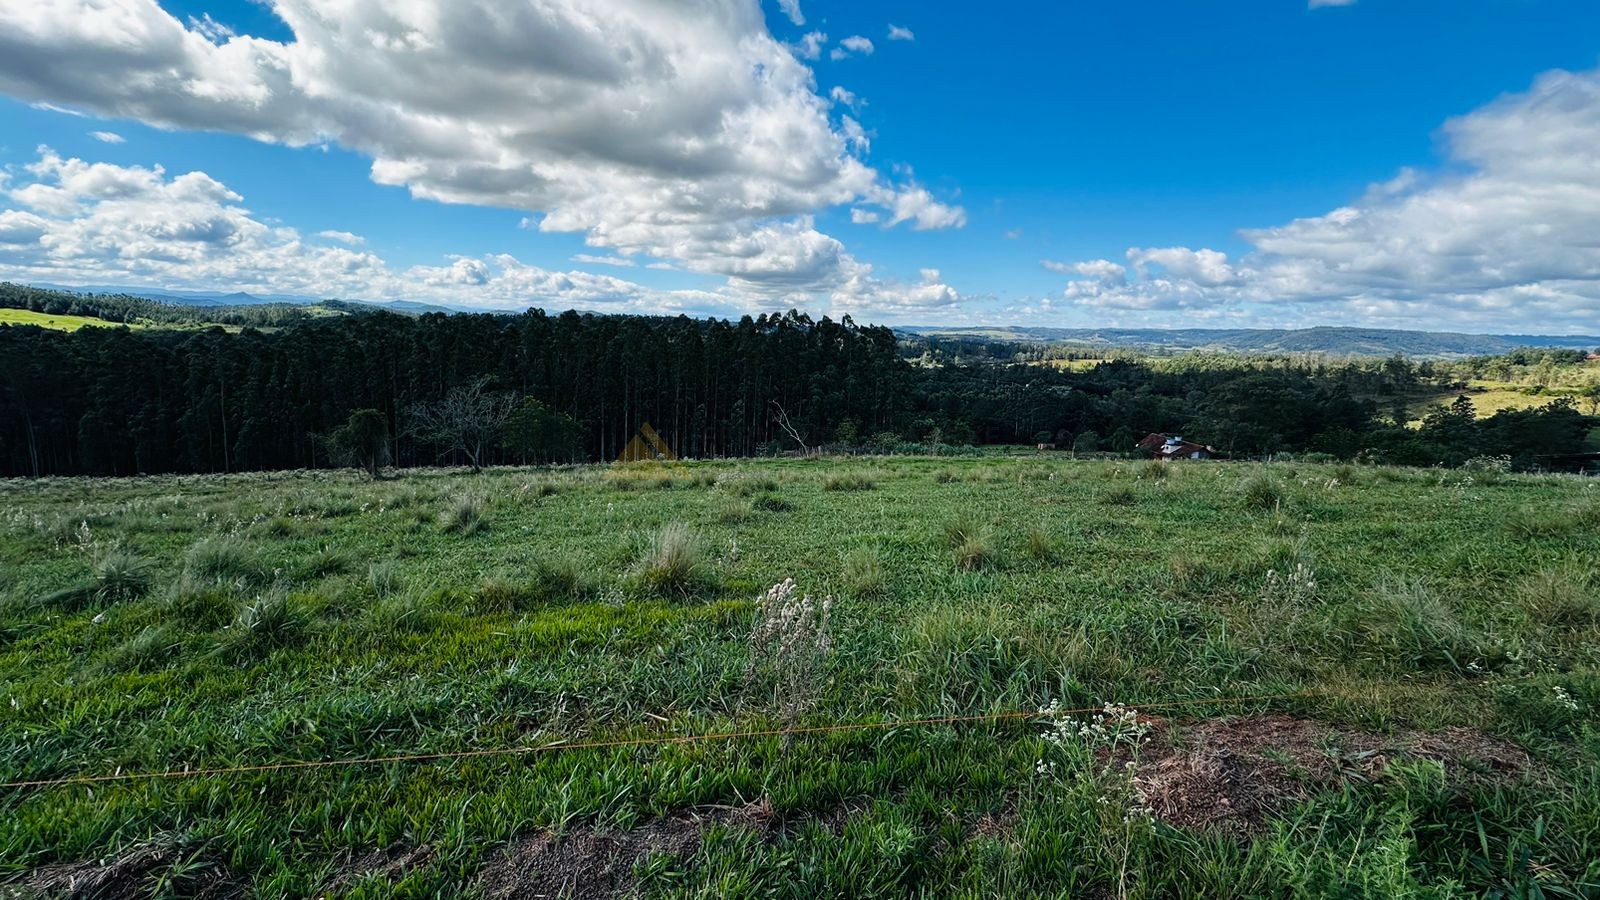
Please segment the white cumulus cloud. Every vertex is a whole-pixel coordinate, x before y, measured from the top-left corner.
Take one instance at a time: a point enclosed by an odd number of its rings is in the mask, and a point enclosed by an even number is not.
[[[915,34],[908,28],[903,27],[890,24],[888,27],[888,40],[911,41],[915,41]]]
[[[1217,250],[1184,248],[1128,249],[1127,266],[1102,260],[1046,266],[1074,277],[1066,295],[1080,306],[1093,309],[1182,310],[1199,315],[1232,314],[1309,321],[1365,321],[1403,327],[1595,332],[1600,318],[1600,114],[1600,71],[1554,71],[1540,76],[1528,91],[1505,97],[1446,124],[1448,163],[1435,172],[1405,170],[1341,209],[1275,226],[1241,231],[1252,248],[1235,262]]]
[[[871,40],[861,35],[853,35],[840,40],[840,45],[831,52],[830,57],[834,60],[841,60],[853,55],[870,55],[874,52],[875,48]]]
[[[834,120],[809,68],[769,33],[757,0],[710,0],[694,4],[662,4],[653,0],[544,0],[530,5],[489,0],[269,0],[294,37],[283,42],[234,33],[206,18],[181,23],[153,0],[46,0],[0,4],[0,91],[29,102],[142,121],[163,128],[232,132],[292,146],[336,144],[370,157],[375,182],[406,187],[417,198],[526,210],[541,231],[580,232],[590,246],[626,256],[642,255],[764,295],[802,289],[824,294],[855,275],[848,252],[812,226],[815,211],[846,204],[911,205],[923,212],[891,217],[921,227],[951,227],[965,221],[964,211],[932,200],[915,184],[892,185],[863,160],[864,133]],[[870,53],[871,41],[857,35],[842,43],[851,52]]]

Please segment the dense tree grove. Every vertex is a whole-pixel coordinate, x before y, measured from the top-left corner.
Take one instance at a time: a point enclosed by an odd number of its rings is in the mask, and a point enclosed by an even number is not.
[[[999,360],[914,365],[925,349],[903,347],[891,331],[792,313],[731,321],[528,312],[521,315],[400,315],[375,311],[300,319],[270,329],[84,329],[70,333],[25,326],[0,327],[0,475],[200,472],[358,465],[484,464],[616,457],[646,421],[683,457],[741,456],[816,445],[891,446],[1048,442],[1082,451],[1126,451],[1148,431],[1178,432],[1237,456],[1309,451],[1422,465],[1455,464],[1480,455],[1504,455],[1529,468],[1552,454],[1577,454],[1595,421],[1570,403],[1476,420],[1459,406],[1437,410],[1419,429],[1394,424],[1404,397],[1437,373],[1402,359],[1327,364],[1220,357],[1111,361],[1079,372]],[[452,422],[452,407],[475,397],[466,422]],[[473,410],[494,412],[487,427]]]

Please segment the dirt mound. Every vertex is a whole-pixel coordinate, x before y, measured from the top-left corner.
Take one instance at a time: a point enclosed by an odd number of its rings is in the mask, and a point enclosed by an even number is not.
[[[182,848],[173,843],[152,842],[135,846],[113,857],[40,867],[15,881],[0,887],[0,898],[41,898],[81,900],[132,900],[151,896],[157,888],[157,880],[183,858]],[[188,860],[181,877],[167,879],[167,887],[182,896],[210,900],[240,897],[246,893],[246,884],[223,865],[193,865],[194,860]]]
[[[546,832],[512,843],[486,865],[475,884],[489,900],[509,900],[525,898],[607,898],[624,894],[632,887],[635,863],[653,855],[663,855],[682,860],[698,850],[704,831],[716,825],[730,825],[769,830],[775,825],[769,806],[753,805],[734,809],[722,808],[697,810],[658,820],[624,832],[577,828],[559,836]]]
[[[1354,780],[1371,780],[1381,777],[1392,758],[1431,759],[1444,763],[1448,775],[1463,778],[1514,778],[1531,769],[1532,761],[1523,750],[1468,727],[1382,736],[1356,731],[1342,731],[1314,721],[1275,715],[1243,719],[1215,720],[1187,725],[1167,725],[1155,732],[1142,754],[1134,783],[1159,820],[1178,827],[1211,827],[1242,835],[1258,828],[1268,815],[1317,788]]]

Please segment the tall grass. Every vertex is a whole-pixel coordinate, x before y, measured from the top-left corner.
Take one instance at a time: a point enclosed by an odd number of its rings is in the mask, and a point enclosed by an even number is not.
[[[705,586],[707,579],[707,554],[704,541],[682,521],[674,521],[661,528],[639,559],[639,573],[644,585],[659,593],[673,595],[688,595]]]

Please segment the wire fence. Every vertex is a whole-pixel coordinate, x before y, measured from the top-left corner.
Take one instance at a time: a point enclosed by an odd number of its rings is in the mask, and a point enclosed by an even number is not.
[[[556,741],[534,745],[323,760],[297,760],[263,764],[67,776],[56,778],[0,782],[0,789],[45,788],[148,780],[185,779],[299,770],[440,762],[491,757],[509,757],[586,750],[677,745],[774,737],[788,737],[845,732],[887,730],[1035,718],[1041,715],[1040,710],[1014,710],[982,714],[849,722],[790,727],[586,741]],[[1309,689],[1295,692],[1229,697],[1194,698],[1129,706],[1139,711],[1162,710],[1193,706],[1223,706],[1306,698],[1314,694]],[[1052,711],[1057,714],[1086,715],[1102,711],[1102,705]]]

